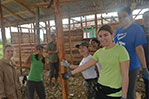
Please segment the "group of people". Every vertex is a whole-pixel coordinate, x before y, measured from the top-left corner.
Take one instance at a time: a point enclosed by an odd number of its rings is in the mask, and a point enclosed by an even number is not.
[[[124,7],[118,11],[118,17],[121,24],[121,27],[117,29],[116,33],[114,33],[112,28],[108,25],[104,25],[98,30],[97,35],[99,40],[95,39],[92,39],[91,44],[95,47],[96,51],[93,56],[90,54],[89,43],[84,41],[76,45],[79,52],[83,57],[79,65],[72,65],[66,61],[68,60],[63,60],[61,63],[62,66],[73,69],[72,71],[62,74],[63,78],[66,79],[80,72],[81,72],[85,80],[84,86],[86,87],[87,91],[87,98],[90,99],[136,99],[135,92],[137,77],[140,67],[142,67],[142,76],[144,80],[146,92],[146,98],[149,99],[149,70],[148,72],[149,66],[149,52],[148,54],[149,48],[149,10],[143,14],[143,23],[142,28],[139,24],[134,24],[133,19],[132,13],[129,7]],[[0,99],[21,99],[21,87],[16,70],[15,64],[12,60],[13,53],[13,49],[11,45],[6,45],[4,48],[4,57],[0,61]],[[36,53],[31,52],[29,56],[26,59],[26,63],[31,63],[31,66],[29,74],[27,78],[27,99],[34,99],[34,92],[36,91],[40,99],[46,99],[45,88],[43,82],[42,73],[44,69],[45,63],[45,58],[43,54],[43,45],[36,45]],[[57,85],[58,81],[59,71],[59,64],[58,51],[56,47],[56,37],[53,33],[51,36],[52,41],[47,45],[46,53],[48,53],[49,67],[50,71],[49,74],[49,84]],[[55,82],[52,81],[54,76]]]
[[[16,71],[16,67],[14,62],[12,61],[13,53],[13,47],[10,45],[6,45],[4,48],[4,55],[2,59],[0,59],[0,99],[22,99],[21,90],[21,83],[20,83],[18,75]],[[37,45],[36,47],[36,51],[34,54],[32,50],[30,54],[26,59],[25,64],[29,64],[30,62],[31,66],[30,71],[28,77],[27,76],[26,93],[27,99],[34,99],[34,94],[36,90],[39,99],[46,99],[45,89],[43,81],[42,73],[45,67],[45,61],[44,50],[43,52],[44,47],[41,45]],[[49,80],[50,85],[52,83],[56,85],[57,85],[58,82],[57,81],[59,74],[59,63],[58,54],[56,46],[56,35],[52,34],[51,36],[52,40],[49,44],[48,42],[46,53],[47,51],[48,56],[50,72],[49,73]],[[24,81],[26,78],[26,76],[24,76],[22,83],[24,83]],[[52,82],[52,78],[54,77],[55,78],[55,82]]]
[[[116,33],[113,33],[113,32],[112,28],[108,25],[104,25],[97,31],[98,38],[102,47],[97,50],[92,57],[85,61],[84,60],[89,57],[90,56],[88,56],[84,54],[83,59],[78,67],[76,64],[75,67],[72,71],[64,73],[63,76],[64,79],[67,79],[73,75],[78,74],[76,73],[82,72],[82,73],[85,79],[87,78],[87,81],[91,81],[88,85],[90,84],[88,90],[92,89],[96,90],[91,92],[93,93],[88,92],[88,99],[136,99],[136,86],[137,76],[139,72],[140,67],[142,67],[142,75],[144,80],[146,92],[146,98],[149,99],[149,70],[148,72],[149,66],[149,52],[148,54],[149,48],[149,11],[146,11],[143,15],[143,24],[142,28],[140,25],[134,23],[131,9],[128,7],[122,7],[118,12],[118,16],[121,27],[117,29]],[[101,67],[101,71],[97,81],[92,79],[96,78],[95,77],[89,78],[85,77],[84,74],[85,71],[92,70],[90,69],[94,67],[94,65],[98,63],[99,63]],[[70,65],[65,59],[61,63],[62,66],[68,67],[72,68],[75,65]],[[78,46],[80,54],[81,54],[80,50],[84,47],[86,46],[81,43],[80,46]],[[94,75],[94,73],[91,74],[93,75],[87,76],[89,77]]]

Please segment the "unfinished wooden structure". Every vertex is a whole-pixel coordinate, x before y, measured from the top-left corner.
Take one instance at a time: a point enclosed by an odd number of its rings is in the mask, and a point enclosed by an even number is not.
[[[78,53],[76,48],[74,46],[78,43],[83,40],[84,34],[86,38],[89,38],[89,35],[92,35],[92,37],[97,37],[96,32],[101,25],[108,23],[116,30],[119,26],[117,17],[103,17],[103,13],[105,13],[117,11],[117,9],[123,5],[126,6],[126,5],[130,5],[132,4],[136,6],[135,9],[139,8],[140,9],[147,8],[149,3],[148,0],[3,0],[1,1],[0,2],[0,24],[2,36],[3,44],[3,45],[7,44],[6,39],[5,27],[10,27],[11,37],[11,41],[15,49],[16,56],[15,58],[16,64],[17,62],[20,67],[20,71],[22,71],[22,67],[24,67],[24,57],[26,57],[31,50],[35,51],[35,46],[40,43],[44,45],[46,49],[47,44],[50,40],[50,34],[54,31],[57,35],[58,41],[57,46],[58,44],[59,55],[60,61],[63,59],[67,59],[72,63],[77,63],[81,58]],[[63,94],[63,99],[67,99],[67,85],[65,80],[63,80],[60,74],[62,85],[63,91],[62,96]],[[40,30],[45,28],[46,32],[44,38],[44,42],[40,42]],[[67,24],[63,24],[61,20],[65,18],[69,20]],[[11,28],[12,26],[17,28],[18,32],[11,32]],[[24,27],[20,26],[23,24],[31,24],[30,28],[28,27]],[[94,19],[89,19],[88,20],[87,15],[94,15]],[[50,20],[55,20],[55,25],[50,25]],[[23,33],[22,31],[23,27],[29,31],[27,33]],[[59,74],[66,72],[65,68],[61,67],[61,73]],[[43,22],[46,26],[42,26],[38,23]],[[79,17],[80,19],[79,21],[74,19],[74,17]],[[93,34],[89,34],[89,27]],[[141,10],[140,11],[135,17],[135,18],[140,14]],[[54,28],[54,30],[51,29]]]

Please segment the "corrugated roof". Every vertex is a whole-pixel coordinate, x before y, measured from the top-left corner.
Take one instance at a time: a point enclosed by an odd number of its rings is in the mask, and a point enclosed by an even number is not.
[[[54,7],[52,4],[51,10],[47,9],[48,3],[49,5],[49,0],[44,0],[48,2],[43,2],[43,0],[3,0],[2,3],[2,8],[4,19],[8,20],[7,21],[6,24],[7,26],[7,22],[10,21],[10,24],[18,24],[29,23],[35,21],[35,17],[36,7],[39,7],[40,9],[40,19],[43,20],[54,19]],[[114,11],[116,11],[116,8],[117,10],[119,6],[128,4],[128,2],[131,3],[136,2],[137,6],[137,8],[144,8],[148,7],[149,1],[147,0],[109,0],[60,0],[60,10],[61,14],[63,17],[76,16],[80,16],[92,14],[99,13]],[[6,10],[9,9],[10,11]],[[30,10],[32,11],[29,11]]]

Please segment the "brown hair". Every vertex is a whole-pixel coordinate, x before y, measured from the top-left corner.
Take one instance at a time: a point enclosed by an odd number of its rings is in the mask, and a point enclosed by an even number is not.
[[[102,30],[108,31],[111,35],[113,34],[113,30],[111,26],[109,25],[103,25],[98,31],[98,33]]]

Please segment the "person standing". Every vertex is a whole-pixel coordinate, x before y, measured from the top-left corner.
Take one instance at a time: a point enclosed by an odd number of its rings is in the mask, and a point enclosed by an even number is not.
[[[48,83],[53,84],[52,79],[54,76],[55,80],[55,84],[57,84],[57,82],[59,74],[59,61],[57,48],[56,43],[57,43],[56,36],[57,35],[53,34],[51,36],[52,41],[48,43],[47,48],[48,57],[49,65],[49,72],[50,82]]]
[[[140,66],[142,66],[143,70],[143,75],[149,78],[149,72],[148,72],[145,60],[145,58],[143,46],[146,42],[146,38],[145,37],[144,32],[140,25],[136,24],[133,23],[133,18],[131,10],[129,7],[121,7],[123,8],[119,9],[118,14],[119,20],[122,26],[121,27],[117,29],[114,39],[115,43],[118,43],[116,44],[124,46],[127,50],[129,54],[130,58],[129,76],[129,82],[128,93],[127,98],[130,99],[136,99],[136,88],[137,74],[138,76]]]
[[[42,74],[44,67],[45,63],[45,59],[43,55],[43,48],[45,48],[41,45],[37,45],[36,48],[37,53],[35,54],[31,52],[31,54],[27,57],[26,62],[27,63],[31,63],[31,67],[28,78],[27,79],[27,99],[34,99],[34,93],[36,90],[38,97],[39,95],[39,99],[46,99],[45,90],[43,82]]]
[[[13,56],[13,47],[12,49],[11,45],[6,45],[4,48],[4,56],[1,60],[0,58],[0,99],[22,99],[21,94],[21,85],[19,81],[19,78],[17,74],[15,65],[11,59]]]
[[[143,23],[142,27],[144,31],[147,41],[147,43],[144,47],[144,49],[146,60],[148,71],[149,69],[149,10],[145,12],[144,11],[143,18]],[[146,98],[149,99],[149,79],[147,77],[143,76],[145,87],[146,94]]]
[[[88,69],[82,72],[82,74],[85,80],[85,85],[87,86],[85,86],[87,89],[87,98],[90,99],[95,99],[96,93],[96,88],[95,90],[98,78],[97,75],[95,68],[95,66],[93,66]],[[78,50],[81,56],[83,56],[83,58],[80,63],[79,66],[81,66],[87,62],[88,60],[92,58],[92,55],[89,54],[89,44],[86,42],[85,41],[81,42],[82,43],[76,45],[76,48],[78,48]],[[76,69],[78,66],[79,65],[70,65],[66,60],[61,62],[62,66],[64,66],[68,68],[68,67],[72,69]]]

